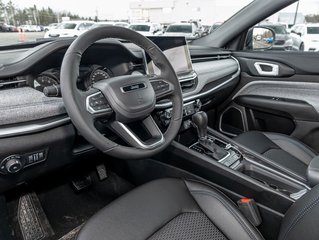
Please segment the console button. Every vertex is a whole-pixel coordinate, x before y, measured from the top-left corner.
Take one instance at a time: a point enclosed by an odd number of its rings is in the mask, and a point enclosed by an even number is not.
[[[34,164],[38,162],[44,161],[46,159],[46,155],[44,150],[42,151],[41,151],[27,155],[26,158],[26,165],[30,165]]]

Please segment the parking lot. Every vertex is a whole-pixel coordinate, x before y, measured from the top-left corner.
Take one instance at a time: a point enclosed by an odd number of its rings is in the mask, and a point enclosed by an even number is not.
[[[43,32],[27,32],[25,33],[25,37],[23,36],[20,37],[19,33],[17,32],[0,32],[0,46],[2,45],[15,44],[25,40],[26,42],[30,41],[34,41],[39,38],[43,38],[45,33]]]

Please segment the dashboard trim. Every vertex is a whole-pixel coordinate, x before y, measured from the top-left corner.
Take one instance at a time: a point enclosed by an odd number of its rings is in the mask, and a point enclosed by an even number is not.
[[[66,117],[53,121],[48,121],[41,123],[36,123],[18,126],[14,126],[0,129],[0,140],[1,138],[12,137],[27,134],[35,133],[47,130],[61,126],[70,122],[72,122],[71,121],[70,117]]]
[[[226,85],[231,82],[240,75],[240,69],[238,72],[233,75],[232,76],[231,78],[209,90],[205,92],[194,95],[187,97],[186,96],[183,100],[184,103],[188,103],[187,102],[202,98],[214,92],[220,88]],[[167,102],[167,103],[160,104],[156,104],[155,107],[157,109],[165,109],[173,106],[171,102]]]
[[[241,71],[240,65],[237,59],[233,57],[230,57],[234,60],[235,60],[238,66],[238,68],[237,72],[233,74],[231,78],[216,86],[212,88],[207,91],[193,95],[188,96],[183,98],[183,102],[185,103],[198,99],[203,98],[210,94],[211,94],[220,88],[226,85],[231,82],[235,79],[240,75]],[[172,107],[172,103],[170,102],[166,102],[168,103],[157,104],[155,105],[155,109],[164,109]],[[186,93],[189,94],[191,94],[191,92]]]

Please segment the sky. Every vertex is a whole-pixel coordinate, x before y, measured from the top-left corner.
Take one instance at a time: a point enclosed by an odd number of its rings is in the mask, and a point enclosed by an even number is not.
[[[129,9],[129,3],[133,0],[11,0],[15,5],[21,8],[28,7],[35,5],[39,8],[44,7],[50,7],[56,11],[63,11],[65,10],[75,14],[79,14],[80,16],[89,17],[93,17],[96,15],[96,11],[98,11],[98,15],[102,17],[111,19],[116,18],[127,18],[128,13]],[[10,0],[3,0],[3,2],[7,2]]]
[[[106,18],[109,19],[126,19],[129,14],[129,4],[133,0],[12,0],[17,6],[21,8],[33,6],[35,4],[38,8],[45,7],[51,7],[53,10],[60,11],[66,10],[84,17],[94,17],[97,11],[100,19]],[[300,11],[305,14],[312,13],[319,13],[319,0],[300,0]],[[234,1],[237,5],[241,2],[246,3],[248,0],[214,0],[222,3]],[[295,5],[291,7],[286,11],[295,11]],[[3,0],[3,2],[7,2],[10,0]],[[156,0],[149,0],[154,1]]]

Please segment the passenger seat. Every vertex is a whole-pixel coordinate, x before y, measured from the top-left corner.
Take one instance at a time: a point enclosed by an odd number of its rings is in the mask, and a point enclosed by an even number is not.
[[[300,176],[306,180],[306,176],[307,168],[313,158],[318,154],[307,146],[298,140],[286,135],[274,133],[267,133],[255,131],[250,131],[237,136],[234,140],[240,144],[260,154],[276,163]]]

